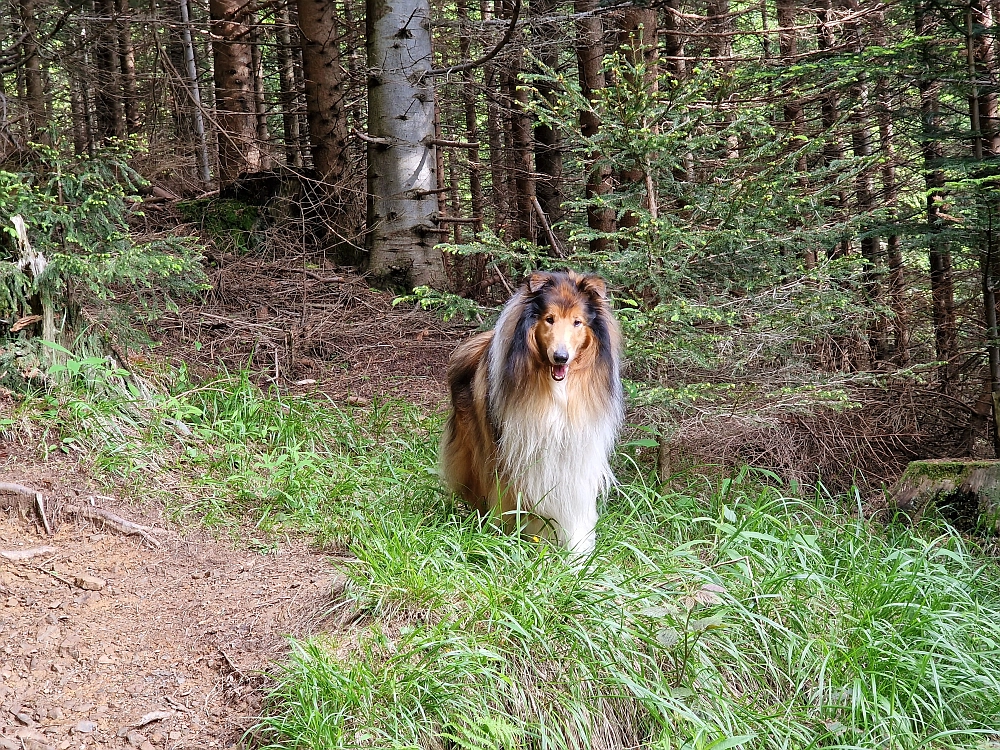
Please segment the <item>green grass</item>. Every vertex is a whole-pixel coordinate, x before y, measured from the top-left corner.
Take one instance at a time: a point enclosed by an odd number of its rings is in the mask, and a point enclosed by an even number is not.
[[[846,498],[790,497],[770,477],[749,470],[713,485],[698,479],[682,492],[662,492],[622,456],[622,484],[608,500],[594,557],[578,565],[550,546],[503,536],[455,509],[434,475],[441,415],[426,416],[402,403],[385,403],[358,410],[320,400],[263,394],[241,376],[199,386],[181,385],[170,395],[128,400],[75,395],[49,398],[47,424],[56,425],[62,443],[87,451],[105,477],[142,475],[146,485],[165,481],[187,498],[180,509],[216,521],[246,516],[268,529],[302,529],[324,541],[346,543],[357,559],[345,564],[347,625],[293,646],[290,659],[275,675],[268,706],[253,735],[273,748],[680,748],[987,748],[1000,741],[1000,586],[997,566],[944,526],[906,529],[861,521]]]
[[[372,518],[367,535],[353,545],[361,563],[349,566],[351,604],[365,614],[364,625],[294,645],[293,657],[277,679],[269,716],[261,723],[275,747],[638,748],[979,747],[1000,728],[1000,598],[995,569],[973,556],[957,536],[946,534],[927,540],[903,530],[884,533],[819,502],[788,498],[758,483],[740,481],[697,500],[689,495],[661,495],[638,482],[621,488],[602,520],[599,552],[588,564],[575,568],[554,550],[500,537],[442,513],[433,518],[391,513]]]

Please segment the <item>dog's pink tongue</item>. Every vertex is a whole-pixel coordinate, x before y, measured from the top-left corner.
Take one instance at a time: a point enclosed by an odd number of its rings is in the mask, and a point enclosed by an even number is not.
[[[551,368],[551,374],[553,379],[557,381],[563,380],[566,376],[568,369],[568,365],[556,365]]]

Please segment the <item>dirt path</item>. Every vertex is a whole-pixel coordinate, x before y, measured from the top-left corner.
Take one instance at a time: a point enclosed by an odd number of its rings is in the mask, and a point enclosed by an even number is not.
[[[335,604],[334,593],[340,580],[331,561],[300,542],[289,542],[265,554],[242,550],[239,544],[213,538],[203,531],[178,529],[151,514],[105,501],[103,506],[142,523],[171,529],[159,549],[150,549],[138,539],[87,524],[63,522],[51,538],[14,513],[0,512],[0,551],[23,550],[49,544],[58,551],[23,561],[0,560],[0,749],[39,750],[46,748],[240,748],[242,734],[252,725],[260,705],[260,670],[267,670],[288,651],[283,635],[309,633]],[[44,477],[36,468],[0,461],[0,481],[18,481],[41,488],[49,498],[74,497],[87,478],[64,471],[58,480]]]

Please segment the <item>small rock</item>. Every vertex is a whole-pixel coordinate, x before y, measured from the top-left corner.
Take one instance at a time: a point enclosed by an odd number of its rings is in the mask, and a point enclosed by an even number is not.
[[[65,718],[65,714],[60,707],[56,706],[49,709],[48,714],[49,719],[56,721],[60,721]]]
[[[164,737],[161,733],[157,732],[150,736],[149,741],[153,744],[158,745],[164,743]]]
[[[80,636],[70,635],[63,640],[59,647],[59,652],[61,656],[70,657],[78,661],[81,659],[81,651],[80,647],[81,641]]]
[[[28,739],[24,741],[24,750],[55,750],[55,747],[45,742],[35,739]]]
[[[8,737],[0,736],[0,750],[21,750],[21,743],[14,740]]]
[[[111,664],[114,662],[114,658],[111,656],[106,654],[102,654],[98,659],[98,663],[103,664]]]
[[[44,736],[41,731],[32,728],[24,727],[19,727],[14,732],[14,737],[23,741],[33,740],[38,741],[44,740]]]
[[[154,750],[154,745],[148,740],[139,745],[139,750]]]
[[[78,733],[90,733],[94,731],[97,727],[96,722],[88,720],[84,720],[79,722],[78,722],[74,729]]]
[[[133,747],[139,748],[142,744],[147,742],[146,737],[142,734],[134,730],[130,730],[126,735],[127,742]]]
[[[57,625],[49,624],[39,628],[36,634],[36,638],[39,643],[46,643],[58,640],[61,635],[61,630]]]
[[[73,580],[75,585],[79,588],[92,591],[99,591],[105,588],[107,584],[105,580],[97,577],[84,574],[76,574]]]
[[[73,706],[73,711],[79,713],[85,713],[90,711],[94,708],[94,704],[90,703],[80,703]]]
[[[15,596],[9,596],[5,601],[5,607],[16,607],[20,604]]]
[[[20,723],[25,726],[31,726],[35,723],[32,719],[30,715],[24,712],[19,712],[14,714],[15,719]]]
[[[182,733],[179,731],[174,730],[169,733],[169,739],[175,741],[181,739]]]

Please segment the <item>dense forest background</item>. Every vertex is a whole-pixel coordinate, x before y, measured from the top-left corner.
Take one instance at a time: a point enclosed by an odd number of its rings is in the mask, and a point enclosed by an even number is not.
[[[104,348],[135,334],[134,317],[154,318],[183,299],[207,294],[205,271],[253,253],[322,279],[315,269],[351,265],[406,295],[401,300],[484,323],[529,268],[571,266],[595,270],[610,279],[629,344],[628,391],[661,476],[689,458],[756,463],[800,479],[847,483],[891,479],[911,457],[994,455],[1000,374],[995,304],[997,175],[1000,135],[993,3],[928,2],[664,0],[649,4],[541,0],[423,1],[229,0],[160,2],[18,0],[2,7],[0,78],[0,216],[7,236],[0,271],[4,385],[39,377],[60,351]]]

